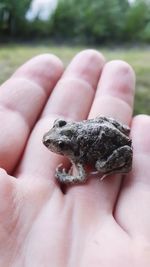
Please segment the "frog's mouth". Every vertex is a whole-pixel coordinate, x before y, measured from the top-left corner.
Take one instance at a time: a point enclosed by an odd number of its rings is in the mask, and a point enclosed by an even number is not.
[[[57,153],[63,155],[64,155],[64,154],[62,150],[64,144],[62,143],[64,142],[59,141],[57,142],[53,140],[50,139],[48,135],[47,137],[46,134],[43,138],[43,144],[51,151],[55,153]]]
[[[48,149],[50,144],[50,142],[48,138],[47,140],[44,136],[43,138],[43,143]]]

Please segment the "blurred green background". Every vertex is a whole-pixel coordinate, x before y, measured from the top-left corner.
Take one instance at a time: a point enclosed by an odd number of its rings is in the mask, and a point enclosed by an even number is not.
[[[60,57],[66,65],[77,52],[86,48],[95,48],[103,53],[108,60],[115,59],[119,59],[126,60],[135,70],[137,79],[136,90],[135,107],[134,114],[143,113],[150,114],[150,49],[149,45],[150,39],[150,0],[92,0],[32,0],[0,0],[0,81],[1,83],[10,76],[17,67],[33,56],[44,52],[53,53]]]

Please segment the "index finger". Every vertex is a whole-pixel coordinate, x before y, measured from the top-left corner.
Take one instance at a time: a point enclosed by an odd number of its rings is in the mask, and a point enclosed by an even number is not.
[[[0,129],[1,127],[0,136],[0,167],[4,168],[8,173],[15,167],[17,162],[21,155],[25,144],[30,132],[47,99],[54,86],[61,75],[63,70],[61,61],[55,56],[47,54],[36,57],[32,59],[19,68],[12,77],[1,86],[0,91]]]

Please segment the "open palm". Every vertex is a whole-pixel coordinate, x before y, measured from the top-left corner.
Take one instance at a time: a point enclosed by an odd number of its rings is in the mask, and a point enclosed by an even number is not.
[[[0,267],[118,267],[139,267],[150,267],[150,145],[150,117],[143,115],[138,116],[132,119],[132,111],[135,82],[133,69],[126,63],[118,60],[105,63],[103,55],[93,50],[86,50],[76,56],[64,72],[61,61],[53,55],[43,55],[34,58],[18,69],[12,77],[1,86],[0,95],[0,123],[1,127],[0,136],[0,261]],[[56,166],[60,163],[68,164],[62,157],[48,151],[42,144],[42,136],[50,127],[56,118],[63,117],[75,120],[79,120],[99,115],[111,116],[131,126],[131,134],[133,141],[134,156],[132,173],[124,177],[117,175],[109,177],[101,182],[95,178],[90,179],[86,184],[70,186],[62,190],[55,180],[54,175]]]

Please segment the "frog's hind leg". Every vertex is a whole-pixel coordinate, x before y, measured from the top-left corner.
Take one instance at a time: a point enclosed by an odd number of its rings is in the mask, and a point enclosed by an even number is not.
[[[76,174],[78,175],[71,175],[72,170],[72,166],[68,173],[66,172],[64,168],[62,170],[61,167],[63,165],[60,165],[57,167],[55,176],[58,181],[62,183],[68,184],[83,183],[87,180],[87,176],[84,168],[82,164],[79,163],[75,165],[76,168],[78,173]]]
[[[126,146],[121,147],[114,151],[107,159],[108,160],[97,160],[96,164],[95,166],[97,170],[103,174],[104,174],[101,179],[111,174],[120,173],[126,173],[130,171],[131,170],[132,160],[132,148],[126,145]]]
[[[114,119],[112,118],[110,118],[109,121],[119,130],[124,134],[128,136],[130,132],[130,128],[126,125],[122,124]]]
[[[126,125],[122,124],[114,119],[110,117],[111,118],[104,117],[100,117],[100,119],[104,119],[103,120],[110,123],[114,126],[124,134],[128,136],[130,132],[130,128]]]

